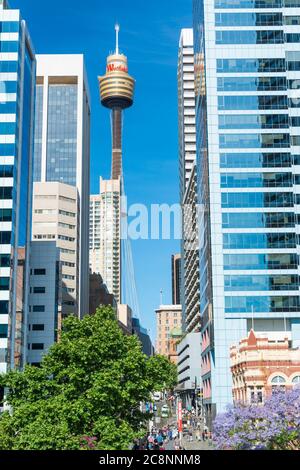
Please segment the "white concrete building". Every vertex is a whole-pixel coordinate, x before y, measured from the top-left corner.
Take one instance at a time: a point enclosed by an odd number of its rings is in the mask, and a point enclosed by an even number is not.
[[[104,180],[100,177],[100,195],[90,195],[90,268],[93,273],[100,273],[110,293],[114,295],[117,302],[121,304],[121,245],[120,232],[121,210],[120,206],[121,200],[121,184],[120,179],[114,180]]]
[[[89,241],[89,203],[90,181],[90,97],[83,55],[62,55],[37,55],[37,69],[35,133],[34,170],[34,182],[59,182],[74,186],[78,193],[78,215],[79,219],[78,230],[79,243],[78,264],[78,315],[81,317],[88,312],[89,278],[88,245]]]
[[[193,29],[182,29],[179,43],[178,66],[178,101],[179,123],[179,162],[180,184],[180,194],[182,200],[191,173],[196,156],[196,138],[195,115],[195,102],[194,69]]]
[[[27,354],[27,363],[37,365],[41,362],[43,354],[47,353],[50,347],[57,339],[58,329],[61,313],[61,263],[59,257],[59,250],[56,245],[56,241],[32,241],[30,251],[30,286],[29,307],[28,322],[27,345],[28,349]]]
[[[79,230],[80,218],[78,208],[78,195],[76,187],[58,182],[45,182],[43,183],[34,183],[33,196],[32,237],[34,241],[48,242],[51,240],[55,241],[58,249],[59,247],[59,256],[62,266],[62,318],[58,318],[58,326],[59,330],[61,326],[61,320],[69,314],[79,314],[80,284],[80,279],[78,275],[80,267],[79,263],[80,255],[80,243]]]
[[[177,361],[178,381],[177,390],[183,402],[183,406],[187,407],[192,405],[194,399],[198,399],[195,396],[195,392],[201,388],[201,332],[196,333],[190,333],[184,336],[180,343],[177,345],[178,363]]]

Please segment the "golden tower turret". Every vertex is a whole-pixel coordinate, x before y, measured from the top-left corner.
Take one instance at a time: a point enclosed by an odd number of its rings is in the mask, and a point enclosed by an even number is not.
[[[123,54],[119,53],[119,25],[115,25],[116,35],[116,48],[115,52],[107,57],[106,75],[99,77],[101,104],[112,110],[112,179],[118,179],[122,173],[122,120],[123,110],[133,105],[135,81],[128,73],[127,57]]]

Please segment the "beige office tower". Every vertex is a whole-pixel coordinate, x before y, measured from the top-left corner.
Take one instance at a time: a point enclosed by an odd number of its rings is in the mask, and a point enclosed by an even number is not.
[[[117,302],[121,304],[121,241],[120,236],[121,210],[120,206],[121,202],[121,183],[120,179],[112,180],[104,180],[100,177],[100,194],[90,196],[90,269],[93,273],[100,273],[110,293],[114,295]]]
[[[56,182],[45,182],[43,183],[34,183],[33,194],[32,239],[38,241],[55,241],[60,253],[59,258],[60,258],[62,273],[62,318],[74,313],[78,316],[79,306],[79,255],[80,251],[79,226],[80,215],[78,209],[79,202],[76,188],[73,186]],[[58,328],[60,331],[61,321],[61,317],[58,320]]]
[[[88,259],[89,243],[89,211],[90,177],[90,103],[88,84],[84,63],[84,56],[80,54],[76,55],[60,54],[62,55],[37,55],[36,103],[35,110],[34,161],[34,182],[59,182],[69,186],[70,199],[74,200],[74,193],[77,198],[75,211],[79,221],[76,225],[78,249],[76,253],[78,258],[76,280],[78,286],[76,302],[78,316],[81,317],[89,312],[89,263]],[[72,217],[65,221],[59,220],[59,222],[73,225]],[[70,204],[70,212],[74,212],[74,204]],[[67,200],[59,199],[57,203],[61,204]],[[59,207],[59,209],[68,212],[68,208]],[[52,186],[39,186],[45,188],[52,188]],[[40,204],[39,209],[44,209]],[[70,234],[70,239],[75,237]],[[62,229],[61,225],[57,231]]]

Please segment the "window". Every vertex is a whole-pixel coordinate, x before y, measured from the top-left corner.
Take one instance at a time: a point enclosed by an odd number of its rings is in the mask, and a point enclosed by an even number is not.
[[[268,91],[287,90],[287,81],[285,77],[240,77],[219,77],[217,80],[218,91],[232,91],[230,92],[239,91]]]
[[[43,305],[33,305],[32,311],[36,313],[39,312],[45,312],[45,306]]]
[[[0,277],[0,291],[7,290],[9,290],[10,282],[10,278],[8,277]]]
[[[244,297],[225,296],[225,312],[228,313],[241,313],[241,314],[254,312],[259,313],[263,313],[276,312],[280,313],[287,312],[300,312],[300,296],[250,296]]]
[[[34,275],[46,275],[46,269],[34,269]]]
[[[32,343],[31,348],[33,350],[43,350],[44,348],[44,344],[42,343]]]
[[[292,379],[292,383],[294,387],[299,386],[300,384],[300,375],[297,376],[296,376]]]
[[[285,381],[284,377],[278,375],[274,377],[271,382],[272,386],[272,394],[279,392],[284,392],[285,390]]]
[[[243,153],[241,152],[237,153],[220,153],[220,168],[253,168],[286,167],[291,167],[292,163],[292,157],[290,153]],[[300,158],[299,161],[300,164]]]
[[[238,30],[236,31],[216,31],[216,44],[282,44],[284,41],[284,35],[282,30],[268,30],[262,31],[248,30],[244,31]],[[291,39],[287,42],[297,42],[297,40],[291,41],[292,38],[288,38]],[[295,36],[293,35],[286,35],[289,36]]]
[[[10,255],[8,254],[0,254],[0,267],[10,267]]]
[[[44,287],[33,287],[33,293],[36,294],[44,294],[46,292],[46,288]]]
[[[33,324],[32,327],[32,331],[44,331],[44,324]]]
[[[265,26],[281,26],[282,24],[283,17],[282,13],[254,13],[215,13],[215,22],[216,26]]]
[[[0,324],[0,338],[7,338],[8,336],[8,325],[6,324]]]
[[[0,348],[0,363],[6,362],[7,358],[6,359],[7,353],[7,349],[3,348]],[[0,402],[1,400],[1,386],[0,388]]]
[[[290,147],[290,135],[285,133],[286,134],[277,133],[279,134],[220,134],[219,138],[220,144],[220,148],[242,148],[273,148]],[[297,136],[294,136],[295,140],[294,145],[300,145],[296,141]]]

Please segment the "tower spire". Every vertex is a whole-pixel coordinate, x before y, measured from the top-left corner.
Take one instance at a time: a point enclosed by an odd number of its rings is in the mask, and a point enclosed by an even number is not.
[[[118,54],[119,54],[119,36],[120,26],[117,22],[115,25],[116,39],[116,49],[115,53]]]

